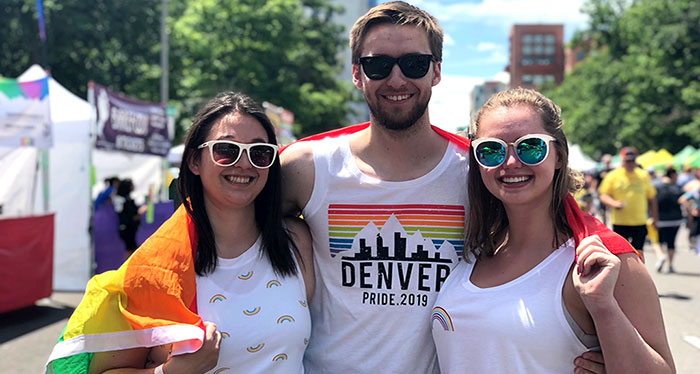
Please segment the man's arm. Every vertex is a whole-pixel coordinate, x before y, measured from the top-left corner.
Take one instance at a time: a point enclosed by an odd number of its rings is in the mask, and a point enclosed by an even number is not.
[[[658,211],[658,202],[656,198],[656,197],[649,199],[649,204],[651,216],[653,223],[654,227],[658,227],[659,216]]]
[[[286,216],[295,216],[299,215],[308,202],[312,194],[315,180],[315,172],[311,142],[297,142],[289,146],[280,153],[280,160],[282,167],[282,205],[283,211]]]
[[[620,209],[624,207],[624,202],[618,201],[616,200],[611,196],[607,194],[600,194],[599,197],[600,201],[607,206],[617,209]]]

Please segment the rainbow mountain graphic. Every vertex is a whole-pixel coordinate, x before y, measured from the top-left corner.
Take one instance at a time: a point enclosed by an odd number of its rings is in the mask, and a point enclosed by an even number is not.
[[[460,206],[430,205],[364,205],[330,204],[329,209],[329,236],[331,255],[334,257],[341,253],[343,260],[383,260],[449,262],[456,261],[464,246],[464,208]]]

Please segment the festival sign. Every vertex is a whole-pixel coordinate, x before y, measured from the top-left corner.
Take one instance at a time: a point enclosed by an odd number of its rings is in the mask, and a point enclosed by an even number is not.
[[[38,80],[26,82],[20,82],[15,79],[5,78],[0,78],[0,146],[12,147],[25,146],[34,146],[40,148],[49,148],[52,144],[52,135],[50,123],[48,85],[49,77]]]
[[[262,103],[266,114],[274,126],[277,139],[280,145],[287,145],[297,140],[293,133],[294,113],[289,110],[266,101]]]
[[[129,98],[115,93],[100,85],[90,82],[90,100],[96,112],[96,133],[95,148],[136,153],[150,154],[164,156],[168,153],[171,143],[168,131],[166,112],[165,106],[161,104],[145,102]]]

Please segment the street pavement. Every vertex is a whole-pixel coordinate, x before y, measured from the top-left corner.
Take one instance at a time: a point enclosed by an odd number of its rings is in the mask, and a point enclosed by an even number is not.
[[[676,365],[678,374],[693,374],[700,373],[700,256],[689,250],[686,230],[680,230],[677,241],[677,255],[674,262],[676,273],[670,274],[665,271],[659,274],[654,267],[656,260],[653,252],[648,245],[645,250],[647,267],[655,282],[659,295],[669,341]],[[0,374],[33,374],[42,373],[47,359],[70,315],[82,298],[82,293],[74,292],[55,292],[51,298],[39,301],[35,306],[0,315]]]

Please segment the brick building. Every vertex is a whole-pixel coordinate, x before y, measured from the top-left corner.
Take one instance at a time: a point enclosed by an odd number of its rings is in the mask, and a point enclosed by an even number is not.
[[[515,25],[511,28],[510,35],[509,65],[506,69],[510,74],[510,87],[518,87],[535,88],[542,83],[549,82],[560,84],[564,77],[565,58],[563,45],[564,29],[563,24],[534,24],[530,25]]]

